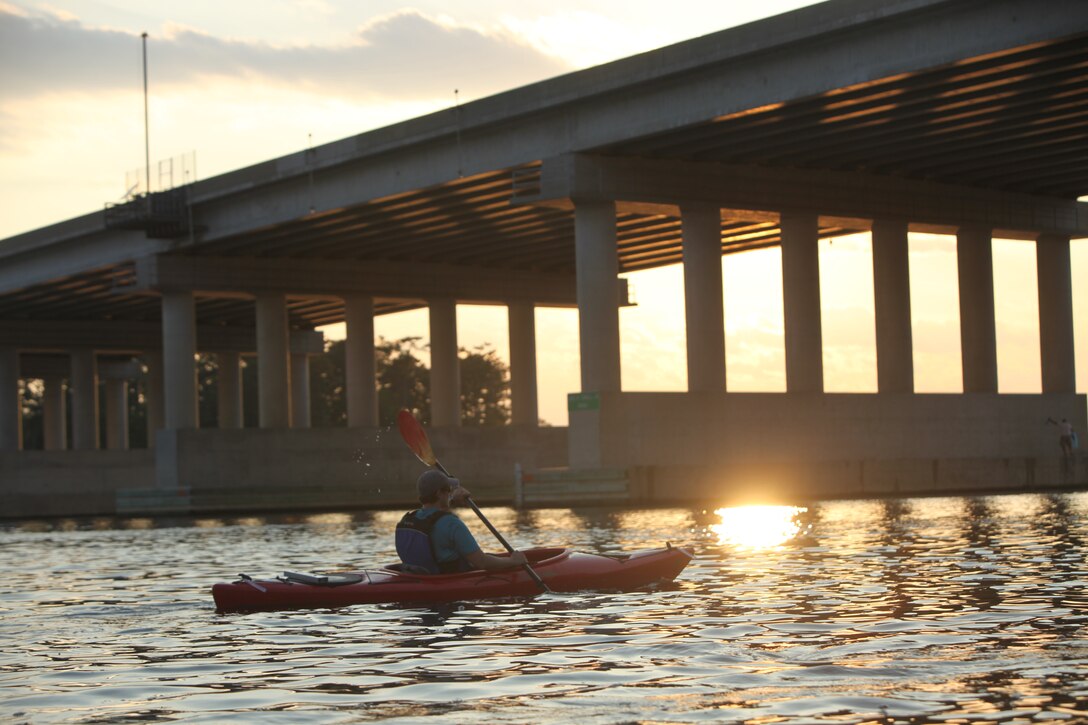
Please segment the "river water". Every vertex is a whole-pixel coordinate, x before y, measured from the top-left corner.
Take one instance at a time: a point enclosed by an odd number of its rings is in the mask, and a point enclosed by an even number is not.
[[[667,541],[695,544],[698,556],[672,587],[649,592],[564,594],[435,606],[362,605],[336,610],[221,615],[214,612],[209,587],[242,571],[255,575],[346,569],[392,560],[391,533],[399,512],[333,513],[299,517],[87,520],[0,523],[0,722],[167,722],[353,723],[378,721],[444,723],[751,723],[1088,722],[1088,493],[822,502],[804,508],[483,510],[517,547],[569,544],[583,550],[610,552],[660,546]],[[487,532],[470,521],[482,542]]]

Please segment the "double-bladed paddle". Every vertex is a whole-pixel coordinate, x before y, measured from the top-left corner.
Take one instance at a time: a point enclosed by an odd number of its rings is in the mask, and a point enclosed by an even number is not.
[[[438,460],[433,451],[428,438],[422,426],[411,412],[403,408],[398,414],[397,422],[402,438],[418,459],[426,465],[436,469],[448,477],[453,478]],[[484,524],[509,553],[514,553],[514,549],[491,523],[472,500],[470,496],[464,499]],[[544,592],[550,592],[549,588],[530,565],[526,563],[524,567],[527,573]]]

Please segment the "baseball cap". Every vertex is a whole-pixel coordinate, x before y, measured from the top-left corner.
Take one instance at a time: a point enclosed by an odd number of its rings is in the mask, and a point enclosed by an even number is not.
[[[434,469],[430,469],[422,474],[417,481],[417,488],[420,499],[429,499],[439,492],[443,488],[455,488],[459,486],[458,479],[448,477],[440,471]]]

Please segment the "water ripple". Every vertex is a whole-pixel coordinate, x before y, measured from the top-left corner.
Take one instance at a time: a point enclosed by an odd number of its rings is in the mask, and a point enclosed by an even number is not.
[[[750,537],[743,532],[744,512],[708,509],[486,511],[517,547],[568,544],[585,550],[610,552],[691,541],[699,554],[674,587],[650,592],[555,595],[433,606],[374,605],[331,610],[218,615],[212,606],[208,586],[242,571],[265,576],[286,569],[328,571],[393,560],[391,533],[396,511],[275,518],[53,521],[0,526],[0,563],[7,574],[0,612],[0,717],[11,722],[90,723],[127,721],[244,722],[567,723],[872,723],[1088,721],[1088,560],[1088,494],[829,502],[780,512],[763,509]]]

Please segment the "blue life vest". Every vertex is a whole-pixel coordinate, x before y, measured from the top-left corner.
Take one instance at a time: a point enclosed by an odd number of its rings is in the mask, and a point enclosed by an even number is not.
[[[422,570],[431,574],[463,572],[466,568],[461,558],[448,562],[438,562],[432,538],[433,528],[441,518],[452,513],[448,511],[437,510],[423,519],[416,518],[417,509],[405,514],[396,526],[395,535],[396,550],[403,564],[414,569]]]

